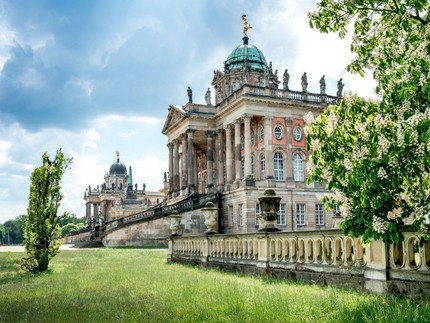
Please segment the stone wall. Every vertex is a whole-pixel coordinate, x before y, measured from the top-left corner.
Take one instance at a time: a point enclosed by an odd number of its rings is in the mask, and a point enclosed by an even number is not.
[[[108,247],[125,246],[167,246],[167,239],[170,235],[169,224],[170,226],[170,221],[168,217],[165,217],[142,222],[134,223],[130,225],[122,227],[107,233],[102,238],[103,245]]]
[[[79,233],[80,234],[69,235],[65,237],[64,238],[64,243],[69,244],[74,244],[76,245],[81,243],[90,241],[91,236],[91,232],[92,231],[88,230],[87,231]]]

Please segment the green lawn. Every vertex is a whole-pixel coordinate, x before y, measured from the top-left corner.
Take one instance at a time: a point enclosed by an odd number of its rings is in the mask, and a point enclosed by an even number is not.
[[[386,297],[327,287],[312,286],[284,281],[239,276],[216,271],[166,264],[166,250],[148,251],[140,249],[103,249],[96,250],[64,251],[54,258],[49,272],[36,275],[20,271],[18,263],[21,253],[0,253],[0,322],[99,322],[114,321],[137,322],[359,322],[425,322],[430,320],[430,302]]]

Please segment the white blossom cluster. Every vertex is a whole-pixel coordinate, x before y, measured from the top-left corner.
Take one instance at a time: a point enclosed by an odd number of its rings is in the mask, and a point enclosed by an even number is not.
[[[345,168],[350,171],[352,170],[353,166],[351,161],[349,160],[351,159],[345,158],[343,163]]]
[[[375,231],[379,233],[383,233],[387,230],[388,226],[388,223],[379,217],[378,216],[374,216],[372,225]]]
[[[382,167],[380,167],[378,171],[378,177],[381,179],[386,179],[388,176],[384,168]]]
[[[382,134],[378,136],[378,149],[379,147],[378,154],[379,158],[389,150],[391,144],[389,140]]]
[[[391,211],[390,210],[387,214],[387,217],[388,219],[393,221],[394,220],[398,218],[401,218],[402,215],[401,212],[395,213]]]
[[[329,137],[331,136],[333,132],[335,127],[337,126],[338,120],[336,114],[332,111],[330,111],[328,122],[326,127],[327,131],[328,138]]]

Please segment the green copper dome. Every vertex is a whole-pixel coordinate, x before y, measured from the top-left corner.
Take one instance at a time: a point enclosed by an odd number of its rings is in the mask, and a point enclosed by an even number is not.
[[[253,45],[249,45],[247,40],[244,39],[244,44],[237,46],[228,57],[225,63],[226,70],[238,69],[242,69],[245,62],[247,59],[247,65],[251,70],[264,71],[267,66],[266,60],[263,54],[257,47]]]

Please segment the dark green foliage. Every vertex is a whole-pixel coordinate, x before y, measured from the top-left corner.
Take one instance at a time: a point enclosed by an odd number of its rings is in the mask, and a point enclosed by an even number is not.
[[[52,162],[46,152],[42,157],[42,166],[35,168],[31,176],[31,181],[28,214],[24,232],[26,253],[22,260],[21,268],[33,272],[39,272],[47,270],[50,259],[56,255],[62,242],[58,216],[57,212],[62,196],[60,189],[61,178],[68,166],[71,162],[71,158],[65,158],[60,148],[56,153],[55,159]]]

